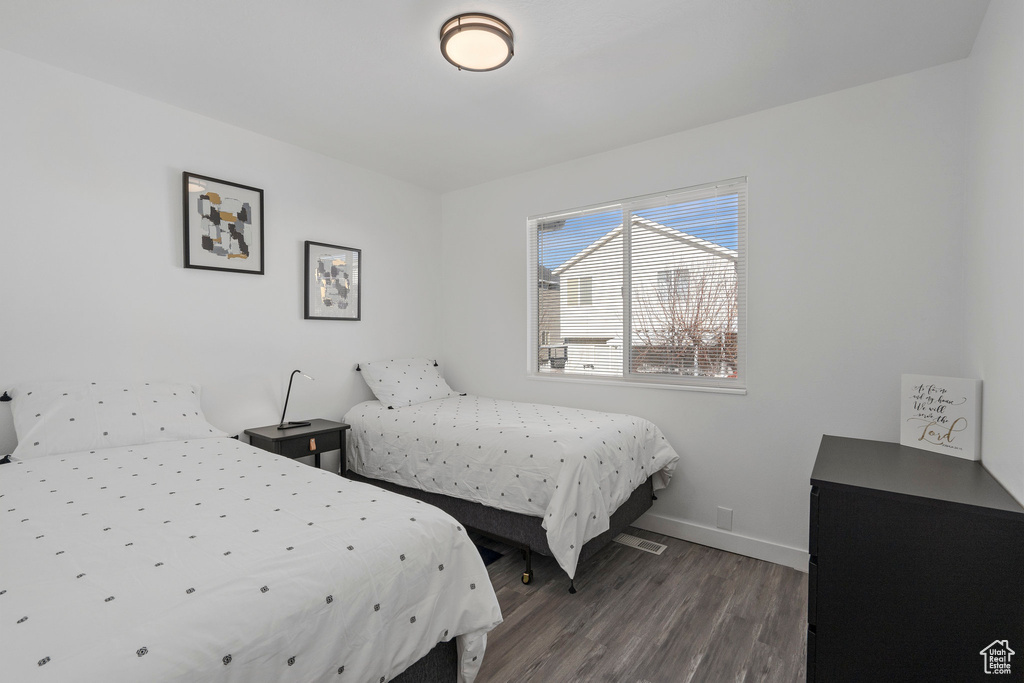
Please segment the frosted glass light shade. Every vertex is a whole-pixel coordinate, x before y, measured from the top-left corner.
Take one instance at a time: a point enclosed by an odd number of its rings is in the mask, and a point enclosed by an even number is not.
[[[488,71],[496,69],[507,63],[513,55],[513,35],[510,27],[498,18],[485,14],[473,13],[455,16],[444,23],[440,31],[441,51],[445,59],[461,70],[474,71]]]

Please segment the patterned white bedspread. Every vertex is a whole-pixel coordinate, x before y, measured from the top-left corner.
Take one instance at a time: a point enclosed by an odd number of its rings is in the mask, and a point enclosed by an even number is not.
[[[487,632],[501,621],[500,610],[478,551],[458,523],[436,508],[282,458],[228,438],[159,443],[45,457],[0,466],[0,659],[3,679],[23,683],[38,681],[169,682],[388,681],[441,642],[458,636],[462,681],[473,682],[483,658]]]
[[[466,499],[492,507],[541,518],[553,556],[570,577],[574,576],[581,545],[609,528],[609,517],[650,476],[656,491],[669,485],[678,457],[655,424],[634,416],[499,400],[471,395],[434,400],[391,410],[374,401],[359,403],[343,419],[352,426],[348,459],[350,468],[363,475],[427,491]]]

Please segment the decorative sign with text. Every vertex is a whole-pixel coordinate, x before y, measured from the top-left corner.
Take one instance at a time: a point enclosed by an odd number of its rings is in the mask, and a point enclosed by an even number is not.
[[[900,444],[972,460],[980,460],[981,380],[904,374],[902,378]]]

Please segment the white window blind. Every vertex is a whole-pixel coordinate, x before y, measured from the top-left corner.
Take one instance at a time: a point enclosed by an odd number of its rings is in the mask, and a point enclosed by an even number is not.
[[[637,382],[742,389],[745,366],[746,178],[529,218],[529,288],[530,306],[529,353],[531,374],[550,377],[590,377]]]

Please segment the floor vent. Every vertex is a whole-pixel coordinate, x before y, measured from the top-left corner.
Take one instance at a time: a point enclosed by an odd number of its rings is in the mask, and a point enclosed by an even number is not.
[[[662,554],[668,546],[623,533],[621,533],[612,540],[621,544],[625,545],[647,552],[658,555]]]

